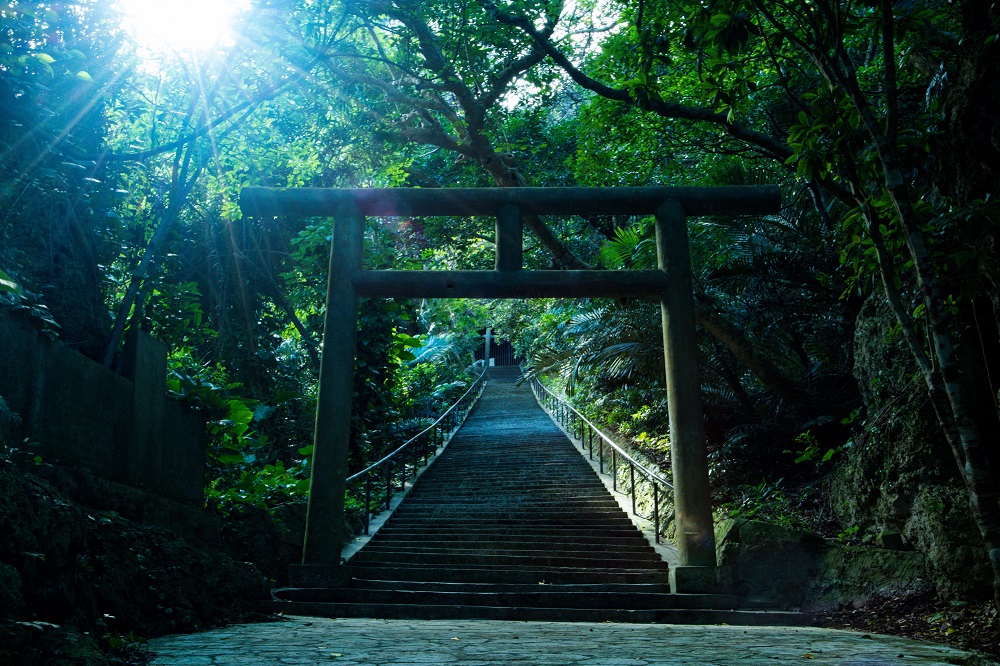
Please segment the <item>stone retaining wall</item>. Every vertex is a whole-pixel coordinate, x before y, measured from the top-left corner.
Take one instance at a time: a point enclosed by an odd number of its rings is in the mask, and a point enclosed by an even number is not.
[[[0,336],[4,352],[4,366],[0,374],[0,396],[17,418],[7,417],[0,435],[9,444],[48,461],[86,469],[101,477],[144,489],[174,500],[200,504],[203,500],[205,457],[205,432],[202,418],[166,396],[166,348],[145,333],[131,334],[126,350],[126,378],[0,313]]]

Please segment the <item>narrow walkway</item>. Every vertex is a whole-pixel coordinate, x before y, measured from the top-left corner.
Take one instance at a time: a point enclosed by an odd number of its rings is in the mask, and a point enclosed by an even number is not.
[[[275,623],[240,625],[197,634],[162,637],[149,642],[157,666],[251,666],[335,664],[339,666],[422,666],[439,664],[453,666],[495,666],[515,664],[558,666],[661,666],[681,664],[750,666],[782,664],[825,664],[847,666],[964,664],[970,666],[982,666],[995,663],[955,649],[900,638],[805,627],[754,627],[585,623],[513,622],[483,620],[441,621],[298,618]]]

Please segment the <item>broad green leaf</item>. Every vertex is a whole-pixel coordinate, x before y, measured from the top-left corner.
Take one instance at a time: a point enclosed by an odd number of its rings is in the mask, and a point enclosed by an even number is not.
[[[19,285],[4,272],[0,270],[0,293],[5,292],[14,292],[19,294],[22,293]]]
[[[222,449],[215,457],[220,463],[229,464],[240,463],[244,462],[244,457],[242,453],[231,449]]]

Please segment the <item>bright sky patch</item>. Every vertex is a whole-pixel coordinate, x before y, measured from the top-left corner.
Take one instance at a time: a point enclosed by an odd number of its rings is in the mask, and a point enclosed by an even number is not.
[[[154,50],[198,51],[231,41],[233,20],[247,5],[247,0],[117,0],[123,15],[124,26],[142,47]]]

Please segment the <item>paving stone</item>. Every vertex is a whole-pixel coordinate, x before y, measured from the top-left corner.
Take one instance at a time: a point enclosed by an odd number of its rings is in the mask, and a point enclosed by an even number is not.
[[[996,662],[953,648],[900,638],[809,627],[752,627],[523,622],[477,620],[437,621],[290,618],[282,622],[238,625],[202,633],[153,639],[149,647],[157,655],[152,663],[157,666],[253,666],[330,664],[336,666],[424,666],[435,663],[463,666],[492,666],[502,664],[532,664],[560,666],[672,666],[679,664],[759,666],[778,663],[827,664],[840,666],[933,665],[960,664],[983,666]]]

